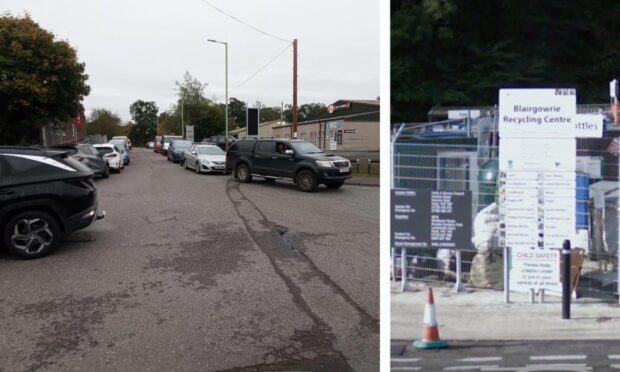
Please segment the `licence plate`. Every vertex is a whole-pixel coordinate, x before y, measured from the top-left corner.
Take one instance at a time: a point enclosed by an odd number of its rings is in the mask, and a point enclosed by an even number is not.
[[[224,166],[222,165],[215,165],[214,168],[217,169],[224,169]]]
[[[348,167],[346,168],[341,168],[339,169],[340,173],[344,173],[349,172],[350,169]]]

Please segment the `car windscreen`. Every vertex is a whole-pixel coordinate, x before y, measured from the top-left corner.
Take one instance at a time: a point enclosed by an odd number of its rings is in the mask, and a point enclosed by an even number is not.
[[[223,155],[225,154],[223,150],[218,147],[210,146],[208,147],[197,147],[199,156],[200,155]]]
[[[115,140],[113,141],[108,142],[112,144],[113,144],[119,147],[119,149],[125,149],[125,142],[123,141]]]
[[[319,153],[323,153],[323,151],[310,142],[302,141],[298,141],[300,142],[290,142],[290,144],[298,153],[302,154]]]
[[[192,142],[190,141],[182,141],[176,140],[171,144],[177,149],[185,149],[191,146]]]
[[[113,148],[109,147],[97,147],[98,152],[103,155],[111,153],[114,151]]]

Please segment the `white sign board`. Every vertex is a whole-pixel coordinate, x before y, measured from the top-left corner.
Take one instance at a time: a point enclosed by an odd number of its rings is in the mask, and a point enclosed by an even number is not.
[[[468,118],[468,117],[472,119],[477,118],[480,116],[480,110],[448,110],[448,119],[464,119]]]
[[[574,137],[574,123],[576,112],[576,94],[575,89],[499,89],[499,134],[501,138],[513,137],[528,138],[536,138],[542,136],[549,138]]]
[[[602,119],[599,125],[598,118],[576,116],[576,93],[574,89],[501,89],[499,96],[499,120],[500,152],[499,156],[500,186],[499,204],[500,212],[500,239],[510,250],[510,290],[524,291],[543,289],[555,291],[561,290],[558,251],[565,239],[574,239],[576,232],[576,136],[593,137],[602,132]]]
[[[560,254],[558,250],[542,250],[523,248],[517,248],[512,250],[511,259],[510,288],[519,291],[528,291],[532,288],[549,290],[559,292],[563,291],[560,280]]]
[[[575,137],[580,138],[601,138],[603,134],[603,115],[599,114],[577,114],[575,117],[575,123],[574,127],[575,133]]]
[[[194,126],[192,125],[186,125],[186,140],[193,142],[194,142]]]

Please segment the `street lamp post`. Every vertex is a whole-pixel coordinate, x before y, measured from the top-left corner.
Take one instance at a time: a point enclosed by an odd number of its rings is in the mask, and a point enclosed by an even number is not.
[[[225,101],[225,150],[229,149],[228,148],[228,102],[229,104],[228,97],[228,43],[215,40],[211,39],[208,39],[209,42],[224,44],[225,48]]]

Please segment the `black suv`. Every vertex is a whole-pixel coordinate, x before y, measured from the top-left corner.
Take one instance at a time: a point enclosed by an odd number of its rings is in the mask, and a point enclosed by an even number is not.
[[[239,140],[232,144],[226,154],[227,169],[234,172],[235,178],[242,182],[251,182],[253,175],[261,176],[271,182],[278,178],[291,178],[300,190],[307,192],[315,191],[319,184],[324,184],[329,188],[338,188],[342,186],[347,178],[351,178],[351,165],[348,159],[325,153],[310,142],[298,140],[271,139]]]
[[[30,147],[0,147],[0,230],[1,244],[11,252],[24,258],[35,258],[44,256],[57,246],[64,235],[91,225],[95,220],[103,218],[105,212],[97,213],[97,191],[92,181],[94,173],[78,161],[72,158],[70,153],[66,150],[43,149]]]

